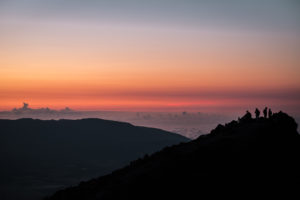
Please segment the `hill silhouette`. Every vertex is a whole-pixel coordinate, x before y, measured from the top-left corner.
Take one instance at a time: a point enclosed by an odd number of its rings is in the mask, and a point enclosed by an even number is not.
[[[273,195],[286,188],[299,190],[300,182],[300,166],[299,162],[300,150],[300,137],[297,131],[297,124],[293,118],[282,112],[273,115],[269,118],[263,118],[253,119],[247,116],[237,121],[233,121],[225,125],[219,125],[209,134],[201,136],[195,140],[185,143],[166,148],[154,154],[132,162],[126,167],[105,176],[82,183],[78,186],[59,191],[47,199],[52,200],[65,200],[126,199],[197,199],[208,195],[212,196],[219,195],[223,196],[243,193],[240,199],[254,194],[258,195],[262,192],[269,195]]]
[[[61,188],[72,185],[77,184],[81,181],[90,179],[96,176],[102,176],[116,169],[124,166],[133,160],[145,155],[159,150],[164,147],[182,142],[190,141],[182,136],[158,129],[134,126],[128,123],[96,119],[68,120],[44,120],[20,119],[18,120],[0,120],[0,156],[1,160],[0,169],[0,199],[5,200],[40,199],[45,196],[52,193]]]

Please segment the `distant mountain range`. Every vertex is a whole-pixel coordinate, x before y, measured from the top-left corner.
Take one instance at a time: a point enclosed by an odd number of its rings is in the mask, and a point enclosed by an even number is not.
[[[219,123],[224,123],[236,117],[235,116],[220,114],[196,112],[145,112],[123,111],[85,111],[75,110],[68,107],[60,110],[56,110],[48,107],[42,108],[31,108],[28,103],[23,103],[23,106],[19,108],[14,108],[9,111],[0,111],[0,119],[12,119],[29,118],[46,120],[59,119],[75,119],[96,118],[126,122],[139,126],[153,127],[169,131],[170,132],[177,133],[186,137],[193,139],[197,138],[201,134],[207,133]]]
[[[240,199],[251,196],[259,198],[262,192],[270,197],[286,189],[299,191],[300,185],[300,136],[297,130],[297,124],[293,118],[281,112],[275,114],[269,118],[263,118],[253,119],[246,116],[238,121],[233,121],[225,125],[219,125],[209,134],[201,136],[195,140],[165,148],[161,151],[149,156],[134,161],[126,167],[115,171],[108,175],[81,183],[77,186],[68,188],[57,192],[47,200],[73,200],[144,199],[201,199],[207,195],[211,197],[234,195]],[[285,196],[292,194],[288,191]]]
[[[77,184],[81,181],[104,175],[127,164],[131,161],[157,151],[167,146],[189,141],[189,139],[179,135],[158,129],[134,126],[128,123],[96,119],[68,120],[46,120],[21,119],[17,120],[0,120],[0,156],[1,160],[0,169],[0,200],[29,200],[39,199],[61,188],[72,185]],[[24,110],[30,109],[24,105]]]

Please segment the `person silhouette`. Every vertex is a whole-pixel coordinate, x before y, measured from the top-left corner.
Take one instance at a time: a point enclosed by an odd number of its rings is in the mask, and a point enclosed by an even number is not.
[[[266,106],[263,111],[264,117],[265,118],[267,118],[268,108]]]
[[[273,113],[271,109],[269,109],[268,113],[270,119],[272,117]]]
[[[258,108],[257,107],[255,111],[256,119],[258,119],[260,115],[260,112]]]

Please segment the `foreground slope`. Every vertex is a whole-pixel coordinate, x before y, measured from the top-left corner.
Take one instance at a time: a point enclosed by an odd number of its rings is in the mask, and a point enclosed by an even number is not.
[[[205,194],[212,195],[216,194],[223,195],[230,193],[235,194],[242,191],[245,198],[248,194],[271,191],[273,193],[284,188],[300,188],[300,167],[299,163],[300,153],[300,137],[297,131],[297,125],[294,119],[281,112],[273,115],[270,119],[261,118],[257,119],[243,119],[238,122],[234,121],[224,126],[220,125],[209,134],[190,142],[173,146],[165,149],[148,157],[134,161],[128,166],[109,175],[81,183],[79,186],[66,189],[58,192],[48,199],[54,200],[85,199],[89,200],[104,199],[195,199],[192,197],[201,197]]]
[[[22,119],[18,120],[0,120],[0,156],[1,160],[0,169],[0,200],[6,200],[39,199],[61,188],[68,186],[77,184],[83,180],[87,180],[91,178],[104,175],[116,169],[124,166],[133,160],[143,156],[148,153],[152,153],[161,149],[164,147],[182,142],[190,141],[186,138],[169,132],[157,129],[143,127],[139,127],[126,123],[96,119],[68,120],[43,120]]]

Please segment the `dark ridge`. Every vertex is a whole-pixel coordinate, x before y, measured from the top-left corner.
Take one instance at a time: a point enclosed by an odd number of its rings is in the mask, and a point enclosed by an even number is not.
[[[126,166],[131,161],[143,156],[160,150],[165,147],[183,142],[189,141],[189,139],[179,135],[158,129],[152,128],[134,126],[128,123],[98,119],[64,120],[41,120],[26,118],[17,120],[0,120],[0,200],[29,200],[40,199],[58,190],[72,185],[76,185],[81,181],[104,175],[110,173],[114,170]]]
[[[204,195],[217,196],[237,195],[242,193],[241,199],[250,195],[258,195],[262,192],[271,196],[286,189],[299,191],[300,185],[300,137],[297,131],[297,124],[293,118],[281,112],[273,114],[270,118],[259,118],[255,119],[244,117],[238,121],[233,121],[224,125],[219,125],[209,134],[201,136],[193,141],[168,147],[159,152],[134,161],[129,165],[108,175],[82,183],[75,187],[71,187],[57,192],[46,200],[76,200],[147,199],[192,199],[204,197]]]

